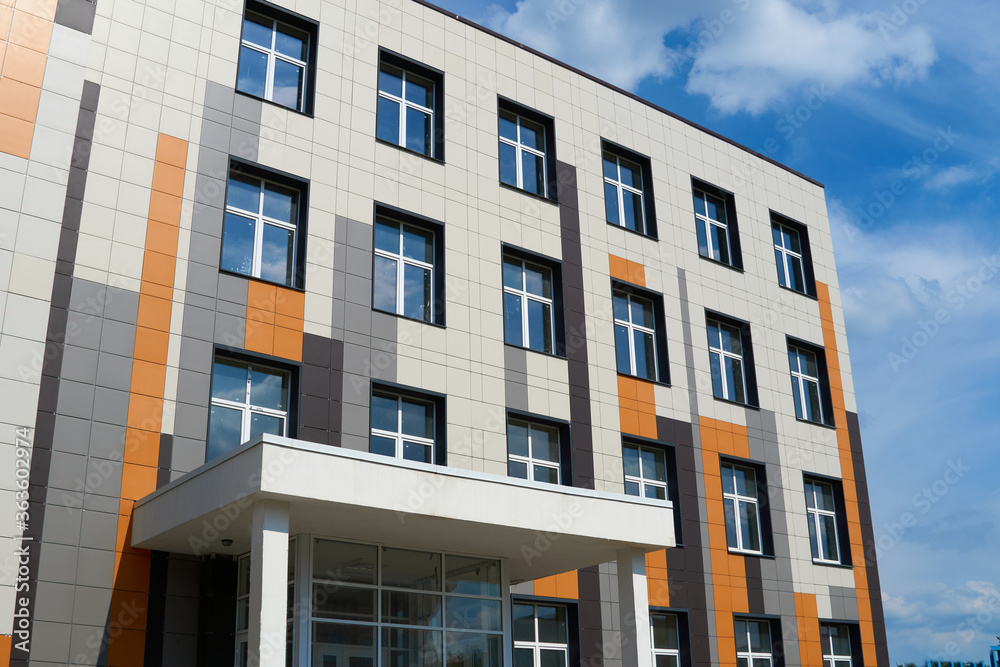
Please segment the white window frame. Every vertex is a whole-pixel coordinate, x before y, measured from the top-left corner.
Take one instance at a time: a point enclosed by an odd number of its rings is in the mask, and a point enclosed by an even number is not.
[[[781,256],[782,265],[779,274],[779,285],[788,289],[802,293],[806,293],[805,276],[805,264],[804,259],[801,253],[796,253],[792,250],[783,246],[784,239],[783,232],[787,231],[790,234],[794,234],[799,240],[800,249],[803,247],[801,234],[793,228],[778,222],[772,222],[772,228],[778,228],[782,245],[774,244],[774,248]],[[803,283],[801,289],[794,288],[786,284],[782,284],[781,277],[785,276],[785,283],[788,283],[788,259],[790,256],[799,266]]]
[[[755,623],[771,625],[766,621],[740,618],[736,620],[747,623],[747,644],[748,650],[745,652],[741,651],[737,651],[737,661],[742,658],[746,660],[748,667],[753,667],[755,660],[761,660],[766,659],[769,663],[773,667],[773,640],[771,637],[771,627],[768,628],[768,636],[771,643],[771,652],[763,653],[754,652],[751,647],[749,623]]]
[[[507,254],[503,258],[504,263],[518,264],[520,268],[521,289],[515,289],[504,284],[503,289],[504,293],[519,297],[521,302],[522,348],[538,351],[531,347],[529,337],[530,331],[528,311],[528,301],[534,301],[549,306],[550,316],[550,334],[551,348],[542,351],[549,354],[554,354],[556,345],[555,330],[555,293],[556,289],[553,270],[549,267],[535,262],[531,262]],[[528,264],[548,273],[553,295],[552,299],[543,296],[528,292],[526,288],[526,268]]]
[[[517,640],[513,642],[514,650],[521,649],[531,649],[533,653],[533,667],[539,667],[541,650],[554,651],[562,650],[564,657],[563,664],[569,665],[569,615],[565,605],[513,600],[511,605],[533,605],[533,615],[535,640],[531,642]],[[555,607],[562,607],[566,612],[566,629],[567,635],[565,644],[558,643],[542,642],[538,640],[539,634],[539,621],[537,611],[538,606]]]
[[[287,286],[294,286],[297,269],[299,236],[298,219],[301,214],[302,198],[302,192],[298,188],[282,183],[242,172],[231,172],[227,184],[232,178],[234,173],[248,180],[254,180],[260,182],[260,191],[257,211],[248,211],[226,203],[226,212],[244,218],[248,218],[254,220],[254,246],[250,276],[261,280],[261,270],[263,259],[263,237],[265,224],[281,228],[292,232],[293,237],[291,263],[293,275],[290,283],[283,283]],[[296,199],[294,221],[290,223],[265,216],[263,212],[264,208],[265,184],[270,184],[286,190],[294,191],[298,195]],[[225,245],[225,232],[221,242]]]
[[[815,533],[817,557],[812,558],[814,562],[834,564],[841,564],[841,555],[839,541],[839,526],[837,520],[836,510],[826,510],[818,508],[816,486],[828,487],[832,498],[836,499],[833,484],[809,478],[805,481],[806,485],[811,485],[812,507],[809,506],[810,488],[805,489],[808,520],[812,523]],[[836,558],[832,560],[823,558],[820,546],[820,535],[825,533],[821,530],[822,524],[820,517],[831,517],[834,527],[834,551]]]
[[[377,222],[388,225],[394,225],[398,228],[399,249],[398,253],[380,249],[373,245],[375,255],[396,261],[396,301],[394,314],[412,319],[405,314],[405,272],[404,265],[410,265],[430,271],[430,279],[431,291],[428,304],[427,319],[417,321],[434,323],[434,307],[436,295],[436,280],[434,263],[429,263],[405,257],[403,253],[403,229],[407,227],[431,234],[432,258],[436,258],[436,232],[430,228],[413,225],[379,215]]]
[[[663,457],[665,477],[669,477],[667,470],[667,461],[666,452],[661,449],[651,447],[647,447],[631,442],[625,442],[622,449],[630,447],[635,448],[639,453],[639,476],[624,474],[625,482],[631,482],[639,485],[639,497],[648,498],[645,494],[645,486],[651,486],[663,489],[665,501],[669,501],[669,489],[667,481],[661,482],[653,478],[645,478],[642,457],[641,455],[642,451],[648,451]]]
[[[546,145],[548,128],[543,124],[512,111],[501,109],[500,113],[506,113],[515,117],[515,122],[517,130],[517,142],[504,137],[498,132],[499,141],[515,148],[517,183],[517,188],[524,190],[530,194],[537,194],[544,197],[548,197],[547,158],[545,151],[540,151],[525,144],[521,143],[521,136],[522,120],[539,127],[542,133],[542,144]],[[526,152],[542,158],[543,192],[539,193],[532,193],[524,188],[523,177],[522,152]]]
[[[696,195],[700,195],[705,202],[705,209],[702,211],[697,210],[695,211],[698,224],[703,226],[706,237],[706,241],[707,257],[715,261],[731,266],[733,265],[733,249],[730,235],[730,231],[728,217],[728,211],[726,223],[707,216],[707,198],[711,197],[721,202],[722,206],[722,210],[726,210],[726,202],[724,198],[721,198],[702,189],[695,187],[694,191]],[[724,230],[729,260],[725,261],[719,257],[714,256],[713,247],[711,241],[711,230],[712,225]]]
[[[643,189],[638,189],[623,183],[621,177],[621,161],[624,160],[634,165],[640,179],[643,179],[642,166],[626,158],[622,158],[613,152],[605,151],[602,159],[615,161],[617,180],[612,180],[605,175],[604,182],[615,187],[618,203],[619,223],[612,223],[627,229],[625,222],[624,191],[640,196],[641,229],[635,230],[646,236],[647,230],[645,207],[645,198]]]
[[[428,145],[429,152],[420,154],[433,157],[435,152],[435,141],[433,136],[435,125],[434,109],[417,104],[406,99],[407,76],[411,74],[403,67],[381,61],[379,71],[381,72],[384,65],[398,69],[402,74],[402,97],[397,96],[378,87],[378,96],[397,103],[399,111],[399,136],[396,145],[414,152],[419,152],[414,149],[408,147],[405,142],[406,136],[406,109],[409,107],[429,115],[432,135]],[[431,83],[430,91],[433,98],[437,82],[428,77],[417,74],[412,74]]]
[[[754,474],[755,492],[758,473],[757,469],[747,466],[742,466],[725,460],[720,466],[721,475],[727,475],[727,468],[732,477],[733,493],[726,492],[723,485],[723,501],[731,506],[733,511],[737,544],[728,546],[730,551],[738,551],[744,553],[763,554],[764,538],[761,521],[759,501],[757,496],[745,496],[740,494],[737,488],[735,477],[735,469],[751,470]],[[741,503],[752,504],[757,527],[757,533],[761,548],[753,549],[743,545],[742,527],[739,509]]]
[[[402,433],[402,402],[404,398],[413,402],[429,405],[432,411],[432,432],[435,432],[437,425],[437,404],[432,400],[426,400],[379,389],[373,391],[373,397],[377,394],[383,397],[394,397],[396,401],[396,431],[392,432],[371,427],[369,435],[395,440],[395,459],[403,460],[404,441],[430,446],[430,459],[432,463],[436,460],[435,439],[408,435]]]
[[[309,78],[309,66],[307,60],[300,60],[278,52],[275,45],[279,25],[288,27],[297,32],[303,32],[307,34],[306,47],[307,57],[311,53],[313,37],[310,33],[256,11],[250,10],[243,15],[243,20],[246,20],[246,13],[253,14],[257,17],[271,21],[271,43],[269,48],[265,48],[259,45],[244,39],[241,31],[241,45],[268,56],[267,64],[264,99],[273,102],[273,90],[275,66],[275,61],[279,59],[302,68],[303,72],[303,84],[297,104],[294,110],[303,111],[306,97]]]
[[[629,320],[625,321],[613,316],[615,325],[625,326],[628,332],[628,347],[630,366],[630,375],[644,379],[659,381],[659,353],[655,326],[656,318],[656,311],[655,304],[652,299],[634,295],[623,290],[614,290],[613,296],[626,297],[626,306]],[[634,335],[635,330],[652,336],[653,344],[653,356],[654,378],[645,378],[637,374],[637,364]],[[652,313],[655,327],[649,328],[631,321],[632,311],[631,306],[633,301],[648,303]]]
[[[526,481],[535,482],[532,468],[536,465],[557,470],[557,484],[562,484],[562,474],[561,457],[562,437],[561,430],[558,426],[540,423],[511,416],[508,420],[508,425],[515,423],[526,426],[528,431],[527,456],[511,454],[508,442],[508,460],[527,464],[527,476]],[[533,429],[550,429],[555,431],[557,444],[558,460],[554,462],[546,459],[538,459],[533,457],[532,438]]]
[[[853,667],[853,655],[849,653],[845,655],[834,653],[833,639],[827,631],[828,644],[823,646],[823,655],[824,667],[842,667],[845,661],[848,667]],[[821,625],[821,635],[822,633],[822,628],[838,627],[846,629],[848,633],[848,638],[850,638],[850,631],[848,626],[843,624],[837,624],[825,623]]]
[[[674,656],[677,666],[681,666],[680,657],[680,622],[677,614],[665,612],[658,612],[650,611],[650,644],[652,648],[653,662],[655,666],[657,662],[657,656]],[[664,648],[657,648],[655,645],[655,634],[653,629],[654,623],[653,615],[668,616],[673,616],[677,625],[678,635],[678,646],[676,649]]]
[[[289,394],[286,400],[291,401],[291,386],[289,373],[273,367],[225,357],[226,361],[246,367],[246,389],[244,402],[237,402],[211,396],[209,405],[230,409],[241,410],[241,444],[246,442],[250,436],[251,417],[254,413],[280,418],[282,422],[282,436],[287,436],[288,432],[289,415],[287,410],[283,411],[253,405],[250,401],[252,372],[256,370],[283,377],[288,382]]]
[[[749,404],[749,396],[747,384],[747,364],[745,358],[745,351],[746,345],[741,332],[738,328],[720,320],[709,318],[709,327],[713,324],[720,329],[724,327],[736,332],[736,336],[739,337],[742,354],[736,354],[722,349],[721,334],[719,340],[709,340],[710,355],[717,355],[719,359],[720,377],[722,384],[723,399],[739,403],[735,397],[735,387],[731,387],[728,382],[724,363],[726,358],[740,361],[744,400],[742,404]]]
[[[797,408],[797,418],[803,421],[808,421],[814,423],[825,424],[825,418],[822,391],[822,386],[819,375],[819,356],[813,351],[790,343],[789,350],[796,353],[795,359],[797,368],[790,368],[791,376],[793,384],[797,385],[799,396]],[[814,384],[816,388],[816,393],[819,399],[819,412],[818,419],[808,419],[807,414],[807,394],[806,389],[809,384]],[[799,358],[801,354],[813,356],[817,369],[817,376],[812,376],[802,369],[802,364]]]

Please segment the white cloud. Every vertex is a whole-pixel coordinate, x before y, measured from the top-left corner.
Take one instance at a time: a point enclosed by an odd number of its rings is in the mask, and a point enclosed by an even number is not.
[[[757,114],[779,103],[793,91],[817,85],[830,92],[854,84],[877,86],[887,83],[904,83],[923,77],[937,56],[931,39],[923,28],[909,25],[890,31],[880,28],[881,15],[836,11],[836,3],[801,0],[707,0],[701,3],[683,2],[644,3],[639,0],[520,0],[513,13],[495,6],[489,23],[492,28],[623,87],[633,89],[647,76],[668,77],[688,69],[687,91],[708,96],[715,108],[727,113],[746,111]],[[665,39],[675,46],[668,49]]]
[[[927,189],[947,189],[982,179],[984,174],[977,170],[967,166],[953,166],[941,170],[936,173],[927,180],[926,185]]]

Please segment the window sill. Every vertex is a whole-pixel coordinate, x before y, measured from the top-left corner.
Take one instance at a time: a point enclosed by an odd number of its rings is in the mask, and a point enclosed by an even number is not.
[[[713,395],[714,400],[718,401],[732,405],[741,407],[757,411],[759,411],[761,407],[747,403],[743,403],[736,401],[719,397]]]
[[[306,292],[305,287],[294,286],[276,282],[246,274],[220,268],[219,273],[241,278],[246,280],[279,287],[299,292]]]
[[[776,558],[774,555],[761,552],[742,550],[732,548],[728,548],[728,552],[734,555],[738,555],[756,557],[774,560]]]
[[[537,194],[521,188],[500,181],[499,184],[501,187],[547,203],[558,206],[558,202],[555,198]]]
[[[828,424],[824,422],[818,422],[796,417],[796,421],[801,423],[808,424],[819,427],[832,430],[836,430],[837,428],[835,424]]]
[[[235,89],[235,93],[251,99],[261,101],[261,102],[282,110],[288,111],[312,119],[316,117],[312,112],[291,108],[261,97]]]
[[[651,380],[638,376],[627,373],[623,373],[619,371],[615,371],[619,377],[623,377],[660,386],[667,387],[672,387],[671,383],[658,380]]]
[[[779,288],[786,291],[805,297],[814,301],[818,301],[817,296],[804,291],[794,289],[784,286],[779,283]]]
[[[442,329],[446,329],[446,324],[430,321],[421,320],[394,312],[372,307],[371,311],[380,313],[408,321],[431,326]]]
[[[376,137],[375,140],[377,144],[389,146],[402,152],[425,160],[437,165],[444,165],[445,163],[444,159],[434,156],[430,156],[408,148],[404,146]]]
[[[849,570],[853,570],[853,565],[846,564],[838,562],[817,560],[818,559],[813,559],[812,562],[814,565],[826,567],[830,567],[838,569]]]
[[[704,260],[714,264],[731,270],[738,273],[742,274],[744,273],[744,269],[731,264],[720,261],[704,255],[699,252],[699,257]]]
[[[567,360],[567,356],[552,352],[546,352],[523,346],[505,342],[504,345],[511,348],[539,354],[548,357],[563,360]]]
[[[631,234],[647,239],[658,242],[658,237],[654,235],[630,229],[623,225],[606,221],[609,226],[619,229]]]

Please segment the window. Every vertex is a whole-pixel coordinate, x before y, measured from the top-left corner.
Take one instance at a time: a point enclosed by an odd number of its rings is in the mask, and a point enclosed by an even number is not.
[[[602,141],[605,201],[607,222],[646,235],[655,236],[655,219],[651,189],[651,169],[649,159],[606,141]]]
[[[679,667],[680,661],[680,638],[681,634],[677,614],[651,612],[650,617],[652,637],[653,657],[655,667]]]
[[[624,470],[625,480],[625,491],[627,495],[664,500],[668,499],[667,467],[666,452],[662,449],[641,446],[625,443],[623,447]]]
[[[813,275],[811,256],[808,240],[808,231],[805,226],[772,212],[772,234],[779,284],[783,287],[815,297],[815,283]]]
[[[556,353],[556,314],[554,310],[557,287],[553,269],[532,261],[508,254],[503,259],[504,334],[506,343],[550,354]]]
[[[554,141],[551,118],[501,99],[498,113],[500,182],[542,197],[555,198],[555,194],[548,191],[547,183],[554,180]]]
[[[852,645],[850,629],[848,625],[821,624],[821,641],[823,649],[823,667],[852,667]]]
[[[307,207],[305,203],[305,186],[275,174],[267,174],[276,178],[262,177],[263,171],[247,165],[234,163],[229,174],[220,266],[222,270],[296,288],[302,288],[302,264],[305,235],[301,224]]]
[[[237,655],[239,667],[247,667],[249,654],[250,589],[251,585],[250,572],[250,554],[238,558],[237,605],[237,614],[236,635]]]
[[[442,108],[443,98],[443,74],[382,49],[380,57],[376,138],[420,154],[440,160],[443,156],[443,128],[442,115],[435,110]]]
[[[407,460],[428,463],[435,463],[435,401],[379,390],[373,390],[371,404],[371,429],[370,452]]]
[[[657,380],[656,365],[656,335],[653,304],[651,300],[616,290],[613,295],[617,365],[618,372],[651,380]]]
[[[773,666],[771,629],[769,621],[736,619],[735,624],[735,640],[737,656],[737,667],[769,667]]]
[[[701,256],[742,270],[742,265],[736,221],[734,200],[731,194],[699,181],[694,181],[693,189],[699,252]]]
[[[707,319],[711,371],[714,397],[739,403],[748,403],[748,384],[746,374],[745,353],[742,327],[738,327],[733,323],[711,318]]]
[[[816,356],[812,351],[790,345],[788,349],[796,416],[799,419],[820,423],[824,422],[820,390],[820,384],[819,373]]]
[[[513,477],[557,484],[561,483],[560,448],[561,443],[560,430],[558,426],[529,421],[512,417],[508,421],[507,429],[508,459],[508,475]]]
[[[373,308],[432,323],[434,317],[435,291],[435,233],[428,229],[378,216],[375,223],[373,286]]]
[[[282,436],[289,435],[288,421],[290,390],[290,373],[270,367],[223,357],[216,357],[213,367],[211,387],[211,402],[206,460],[211,460],[264,433]]]
[[[499,667],[502,658],[503,624],[500,560],[391,548],[314,538],[312,584],[312,658],[304,662],[318,666],[420,665],[424,667]]]
[[[522,602],[514,603],[512,629],[514,644],[514,667],[566,667],[569,662],[569,624],[567,620],[567,608],[563,605],[537,604]]]
[[[236,89],[241,92],[297,111],[310,112],[312,83],[314,79],[315,62],[313,44],[316,30],[315,24],[305,19],[260,3],[248,3],[243,23]]]
[[[830,483],[810,479],[806,479],[804,485],[805,489],[808,523],[812,556],[814,561],[833,563],[840,563],[840,554],[838,534],[838,526],[834,486]]]
[[[723,461],[721,468],[725,520],[728,546],[732,550],[756,553],[762,553],[761,522],[758,498],[757,473],[753,467],[746,467]]]

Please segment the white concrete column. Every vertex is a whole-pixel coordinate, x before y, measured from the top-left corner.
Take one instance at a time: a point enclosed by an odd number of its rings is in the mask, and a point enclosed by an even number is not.
[[[629,548],[617,551],[617,564],[621,634],[622,644],[621,651],[624,666],[653,667],[645,554],[638,550]]]
[[[250,577],[249,667],[285,667],[286,651],[287,580],[289,525],[289,504],[272,501],[254,503],[251,540]]]

